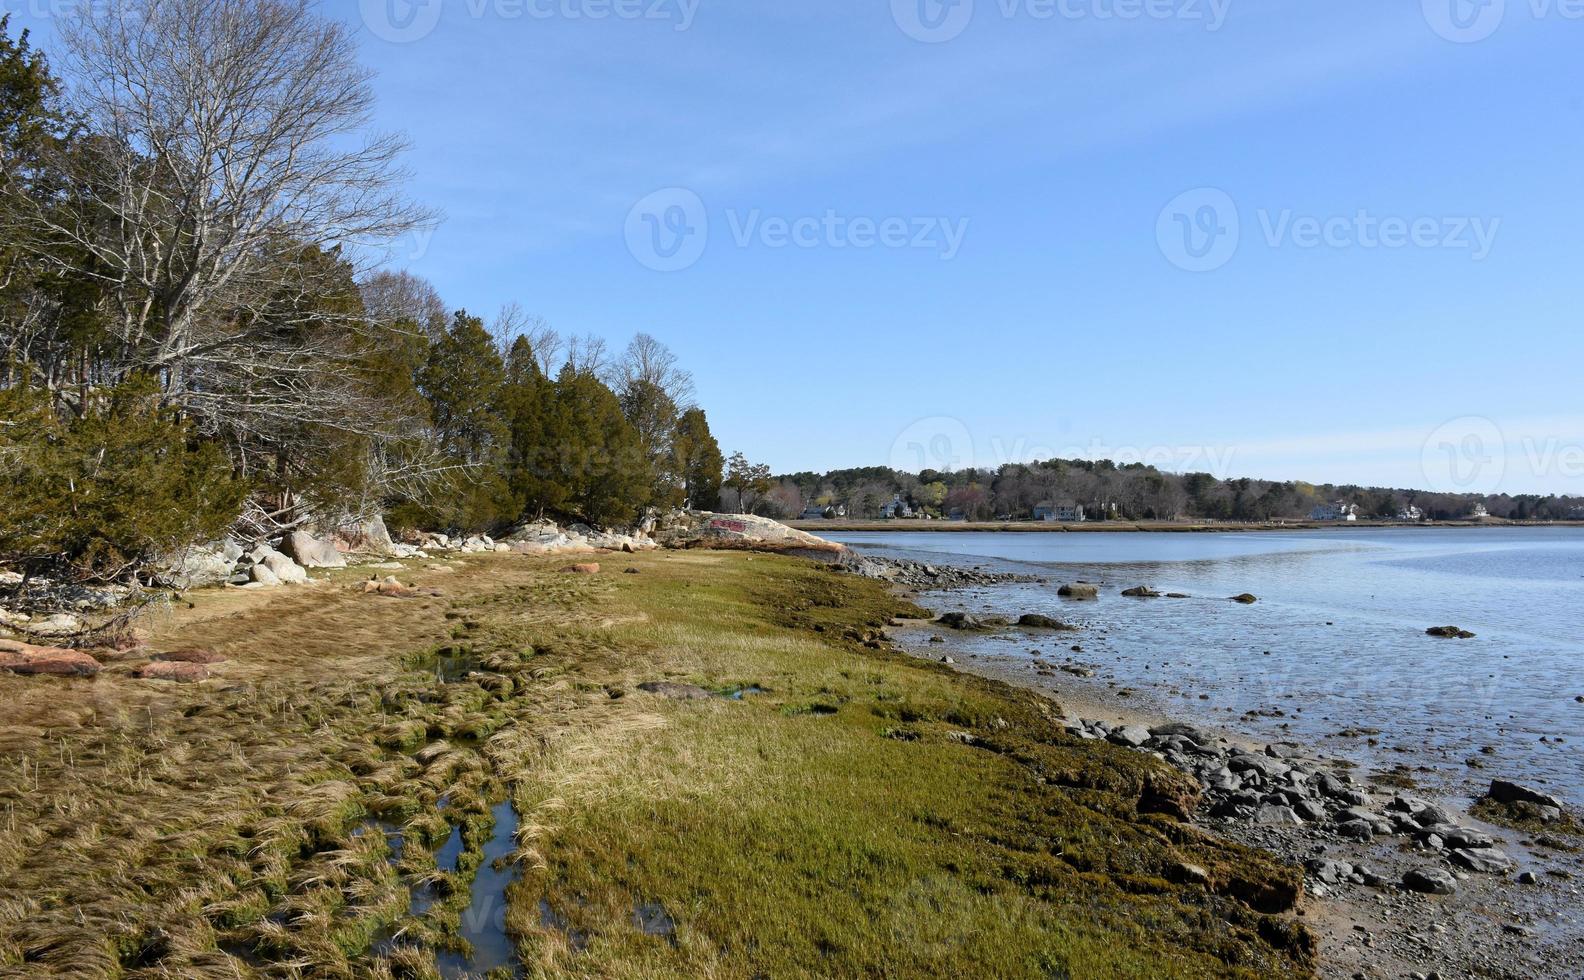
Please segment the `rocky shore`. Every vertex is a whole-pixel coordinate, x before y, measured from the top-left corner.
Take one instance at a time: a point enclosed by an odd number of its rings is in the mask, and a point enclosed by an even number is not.
[[[917,655],[1048,693],[1063,707],[1067,732],[1080,739],[1105,741],[1157,757],[1196,780],[1201,794],[1192,818],[1209,832],[1265,850],[1304,870],[1307,896],[1302,912],[1321,940],[1321,974],[1333,977],[1584,977],[1584,922],[1579,883],[1584,877],[1580,824],[1562,799],[1498,778],[1468,812],[1416,790],[1412,782],[1362,776],[1354,763],[1290,741],[1252,742],[1235,731],[1213,729],[1150,713],[1126,686],[1096,684],[1096,669],[1079,661],[953,650],[951,637],[966,629],[1017,637],[1015,619],[952,610],[893,637]]]

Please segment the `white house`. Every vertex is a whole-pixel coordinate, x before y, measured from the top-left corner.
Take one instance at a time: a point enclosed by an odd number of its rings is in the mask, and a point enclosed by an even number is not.
[[[1339,501],[1331,504],[1323,504],[1316,507],[1311,512],[1310,519],[1316,521],[1343,521],[1347,522],[1358,521],[1358,509],[1357,505]]]
[[[913,510],[899,493],[892,501],[881,508],[881,518],[907,518],[913,516]]]
[[[1405,522],[1419,522],[1423,520],[1425,515],[1422,509],[1416,506],[1409,505],[1398,513],[1397,520]]]
[[[1490,515],[1485,505],[1481,503],[1476,503],[1473,508],[1470,514],[1470,519],[1476,520],[1488,518]]]

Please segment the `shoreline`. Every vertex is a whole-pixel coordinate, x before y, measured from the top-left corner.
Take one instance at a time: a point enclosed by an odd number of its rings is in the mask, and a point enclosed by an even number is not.
[[[599,564],[489,552],[399,562],[400,590],[366,592],[367,567],[314,573],[304,587],[198,590],[146,625],[143,648],[109,652],[96,678],[0,676],[15,713],[0,729],[0,787],[14,817],[0,828],[0,877],[10,913],[0,915],[0,969],[186,973],[290,964],[338,975],[460,975],[455,965],[517,965],[534,975],[691,976],[1313,976],[1311,938],[1291,909],[1303,887],[1299,871],[1256,849],[1201,834],[1183,821],[1192,782],[1159,761],[1064,733],[1046,697],[918,660],[884,642],[885,623],[925,612],[876,583],[783,555],[698,549],[598,554]],[[143,667],[180,655],[207,668],[194,683],[140,680]],[[31,896],[64,892],[71,903],[35,904]]]
[[[1511,877],[1457,871],[1457,892],[1450,896],[1420,896],[1377,881],[1317,881],[1313,865],[1306,875],[1309,885],[1299,913],[1318,936],[1318,973],[1328,977],[1450,975],[1530,977],[1574,977],[1584,970],[1584,921],[1578,919],[1579,879],[1584,877],[1584,860],[1577,854],[1538,847],[1529,833],[1475,819],[1444,798],[1427,797],[1462,825],[1489,838],[1545,885],[1522,885]],[[1167,726],[1180,721],[1167,705],[1148,695],[1124,697],[1116,691],[1144,678],[1119,677],[1108,686],[1098,680],[1035,667],[1028,658],[965,651],[951,641],[953,632],[927,620],[903,623],[893,640],[912,656],[933,660],[951,659],[950,669],[999,680],[1052,698],[1074,724],[1103,720],[1115,726]],[[1394,883],[1409,869],[1440,863],[1437,855],[1387,837],[1355,842],[1321,824],[1285,826],[1214,817],[1201,808],[1193,822],[1212,834],[1266,851],[1299,866],[1321,859],[1369,868],[1369,874]],[[1215,722],[1191,724],[1214,733],[1232,751],[1287,754],[1294,746],[1268,749],[1262,739]],[[1085,632],[1028,634],[1026,645],[1059,652]],[[1299,747],[1303,760],[1351,774],[1356,764],[1338,753],[1314,753]],[[1367,788],[1375,806],[1385,797],[1420,796],[1421,790],[1371,784]],[[921,589],[902,584],[897,593],[929,607],[932,595],[951,594],[959,589]]]
[[[1343,532],[1356,529],[1448,529],[1565,527],[1584,531],[1584,521],[1513,521],[1507,520],[1398,522],[1394,521],[1317,522],[1310,521],[1242,523],[1163,521],[1099,521],[1076,523],[1021,521],[1000,522],[932,521],[897,519],[864,521],[836,520],[809,521],[795,520],[783,522],[788,526],[806,532],[849,533],[962,533],[985,532],[1040,533],[1157,532],[1194,533],[1278,532],[1285,531],[1330,531]]]

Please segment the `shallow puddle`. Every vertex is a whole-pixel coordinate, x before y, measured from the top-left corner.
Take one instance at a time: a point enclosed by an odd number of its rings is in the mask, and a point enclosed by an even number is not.
[[[506,888],[519,877],[518,867],[509,860],[515,849],[514,837],[519,821],[511,803],[508,799],[493,808],[494,826],[491,838],[484,846],[483,859],[472,885],[470,905],[462,913],[458,932],[474,949],[471,957],[451,952],[437,953],[436,962],[442,976],[450,978],[484,974],[491,970],[504,968],[520,975],[514,944],[506,932]]]
[[[641,903],[634,907],[633,923],[644,935],[663,937],[674,947],[677,943],[675,933],[676,929],[675,922],[660,903]]]
[[[742,700],[748,696],[763,694],[768,693],[768,690],[758,685],[748,685],[725,692],[722,696],[732,700]]]

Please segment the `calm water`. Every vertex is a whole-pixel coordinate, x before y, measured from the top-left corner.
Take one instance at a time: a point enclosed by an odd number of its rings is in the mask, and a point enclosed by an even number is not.
[[[1094,684],[1136,687],[1165,712],[1261,735],[1313,742],[1323,751],[1383,769],[1401,763],[1432,769],[1418,778],[1454,795],[1468,796],[1496,775],[1542,784],[1573,802],[1584,802],[1584,684],[1584,528],[1484,528],[1215,533],[895,533],[830,535],[860,551],[1045,576],[1049,585],[1019,584],[939,596],[938,607],[1005,613],[1042,612],[1084,624],[1088,631],[1060,641],[1024,633],[952,641],[984,654],[1027,658],[1032,646],[1061,661],[1074,640],[1085,648],[1073,658],[1100,668]],[[1057,598],[1056,586],[1078,578],[1103,584],[1100,601],[1076,603]],[[1134,584],[1191,594],[1192,600],[1135,600],[1116,594]],[[1473,640],[1439,640],[1424,635],[1427,627],[1453,624],[1479,634]],[[1340,731],[1360,727],[1380,729],[1377,747]],[[1258,605],[1243,606],[1224,599],[1246,591],[1260,596]],[[1279,717],[1244,718],[1249,709],[1283,712]],[[1477,756],[1484,769],[1464,764]]]

